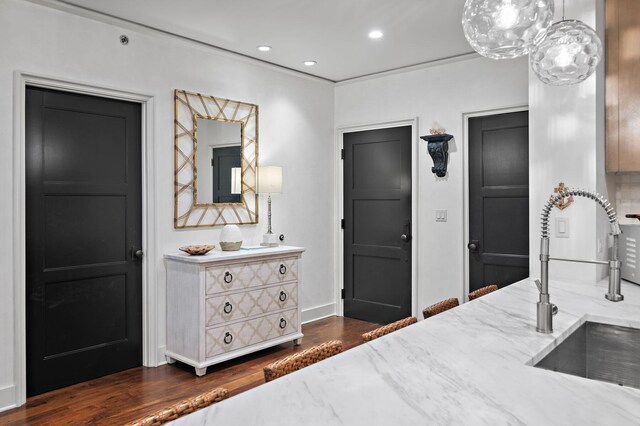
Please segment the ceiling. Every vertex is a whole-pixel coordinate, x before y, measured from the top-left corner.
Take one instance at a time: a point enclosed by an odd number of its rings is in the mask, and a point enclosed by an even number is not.
[[[464,0],[186,0],[60,0],[61,3],[77,6],[199,41],[284,67],[300,71],[333,81],[340,81],[469,53],[473,51],[465,40],[460,23]],[[382,31],[385,37],[376,40],[370,39],[367,34],[374,29]],[[273,46],[271,52],[260,52],[255,48],[259,45]],[[306,60],[318,61],[314,67],[308,67],[302,63]]]

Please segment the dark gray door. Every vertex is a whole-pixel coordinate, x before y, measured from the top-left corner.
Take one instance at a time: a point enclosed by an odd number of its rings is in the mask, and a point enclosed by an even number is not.
[[[528,111],[513,113],[469,118],[469,267],[469,292],[489,284],[495,284],[501,287],[511,284],[529,276],[529,178],[528,143]]]
[[[349,133],[344,136],[344,316],[383,324],[392,322],[411,315],[411,126]]]
[[[213,148],[212,162],[213,174],[213,203],[237,203],[241,202],[241,195],[231,193],[231,182],[232,168],[241,168],[241,149],[239,145],[233,147]]]
[[[140,365],[142,350],[142,315],[141,262],[135,253],[142,248],[141,145],[141,106],[137,104],[36,88],[26,88],[26,261],[27,395],[33,395]]]

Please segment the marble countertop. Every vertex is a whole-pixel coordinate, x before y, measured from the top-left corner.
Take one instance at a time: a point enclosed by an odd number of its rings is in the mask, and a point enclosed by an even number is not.
[[[173,425],[421,425],[427,424],[508,425],[640,425],[640,390],[531,367],[586,320],[640,328],[640,286],[623,282],[624,302],[614,303],[605,300],[606,284],[585,284],[551,281],[550,286],[551,301],[559,306],[559,312],[554,318],[554,333],[546,335],[535,332],[535,303],[539,295],[532,280],[527,279],[449,311],[345,352],[322,362],[286,376],[174,421]]]

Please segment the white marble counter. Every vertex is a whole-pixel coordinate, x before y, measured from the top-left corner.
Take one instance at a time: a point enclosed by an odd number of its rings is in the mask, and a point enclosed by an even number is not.
[[[606,284],[550,283],[551,300],[559,306],[559,312],[554,318],[554,333],[546,336],[535,331],[535,304],[538,292],[532,281],[526,280],[386,336],[177,420],[173,425],[423,425],[427,424],[504,425],[640,425],[640,390],[531,367],[531,363],[541,358],[586,320],[640,328],[640,286],[623,283],[624,302],[614,303],[605,300]]]

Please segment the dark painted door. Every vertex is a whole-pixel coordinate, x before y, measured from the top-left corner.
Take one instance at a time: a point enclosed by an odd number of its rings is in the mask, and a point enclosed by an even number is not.
[[[136,255],[142,240],[141,169],[141,108],[139,104],[35,88],[26,89],[26,259],[27,395],[33,395],[140,365],[142,350],[142,318],[141,261]]]
[[[411,315],[411,126],[349,133],[344,134],[344,316],[382,324],[389,323]]]
[[[469,292],[489,284],[495,284],[501,287],[511,284],[529,276],[529,186],[528,135],[528,111],[480,117],[469,119],[469,283]]]
[[[241,202],[241,195],[231,193],[231,182],[232,168],[241,168],[241,147],[233,147],[213,148],[212,162],[213,172],[213,203],[237,203]]]

